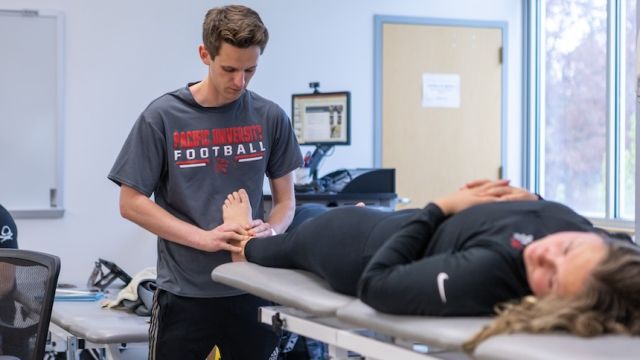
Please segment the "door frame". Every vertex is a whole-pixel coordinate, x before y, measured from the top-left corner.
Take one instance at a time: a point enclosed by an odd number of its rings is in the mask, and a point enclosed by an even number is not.
[[[508,59],[507,43],[508,37],[508,22],[496,21],[465,20],[398,16],[374,15],[374,22],[374,142],[373,146],[374,152],[374,167],[382,167],[382,64],[383,46],[382,41],[383,25],[388,24],[422,25],[445,26],[467,27],[490,28],[497,28],[501,30],[502,38],[501,99],[501,113],[500,117],[501,131],[500,137],[501,141],[500,161],[502,170],[502,174],[508,174],[507,167],[506,149],[507,145],[508,124],[506,120],[507,109]]]

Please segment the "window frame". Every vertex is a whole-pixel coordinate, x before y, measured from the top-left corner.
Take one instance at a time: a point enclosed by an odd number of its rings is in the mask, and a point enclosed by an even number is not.
[[[624,179],[621,175],[624,150],[624,139],[622,132],[625,128],[625,94],[626,88],[624,72],[626,53],[621,45],[625,43],[626,6],[624,0],[607,0],[607,86],[606,151],[605,218],[589,217],[597,226],[628,232],[633,231],[634,219],[622,219],[622,207],[620,199]],[[527,0],[524,9],[524,41],[523,68],[525,72],[523,97],[525,122],[524,161],[523,173],[524,185],[534,192],[544,196],[544,152],[542,148],[545,134],[544,124],[545,110],[544,87],[545,39],[542,32],[545,12],[545,0]]]

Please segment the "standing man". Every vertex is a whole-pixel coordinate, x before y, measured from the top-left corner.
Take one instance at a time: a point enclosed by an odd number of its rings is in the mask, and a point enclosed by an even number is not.
[[[273,355],[277,340],[271,329],[257,322],[257,307],[267,304],[264,300],[212,281],[210,275],[213,268],[230,260],[230,253],[241,251],[228,241],[246,239],[247,235],[262,237],[285,231],[291,221],[295,207],[292,171],[302,165],[302,158],[288,117],[279,106],[246,89],[257,68],[259,58],[268,42],[268,32],[258,14],[248,7],[233,5],[208,10],[203,25],[203,42],[198,49],[201,60],[208,68],[203,80],[166,94],[153,101],[142,113],[133,127],[108,177],[120,186],[120,209],[123,216],[158,236],[158,290],[155,295],[150,330],[150,359],[203,359],[217,344],[224,359],[266,359]],[[263,211],[262,188],[265,173],[269,179],[274,203],[267,222],[256,220],[248,226],[222,225],[222,206],[227,195],[242,187],[249,193],[254,219],[261,219]],[[155,202],[149,198],[153,193]]]

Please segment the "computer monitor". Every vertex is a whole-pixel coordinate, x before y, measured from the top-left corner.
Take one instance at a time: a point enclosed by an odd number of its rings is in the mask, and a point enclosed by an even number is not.
[[[292,94],[292,123],[299,145],[314,145],[315,149],[310,157],[305,160],[305,167],[309,168],[314,184],[317,179],[318,168],[322,160],[335,145],[350,145],[350,92],[344,91],[325,93],[315,92],[308,94]]]
[[[350,137],[350,92],[346,91],[339,92],[300,94],[292,94],[292,123],[299,145],[349,145],[351,140]]]

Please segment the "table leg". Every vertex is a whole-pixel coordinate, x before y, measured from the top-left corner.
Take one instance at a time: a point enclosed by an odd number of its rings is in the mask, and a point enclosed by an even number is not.
[[[66,360],[76,360],[77,353],[78,347],[78,338],[74,336],[68,336],[67,339]]]

